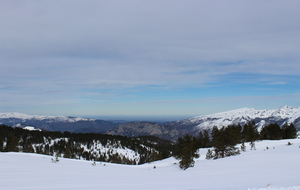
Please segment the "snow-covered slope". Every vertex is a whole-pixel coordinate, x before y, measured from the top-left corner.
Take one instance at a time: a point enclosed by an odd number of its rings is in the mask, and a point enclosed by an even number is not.
[[[267,141],[256,142],[256,150],[248,150],[237,156],[214,160],[205,160],[205,156],[207,149],[200,149],[201,157],[195,161],[195,168],[190,168],[184,171],[178,168],[178,161],[173,158],[169,158],[164,160],[142,165],[132,166],[98,162],[93,166],[91,161],[86,161],[60,158],[60,162],[54,163],[50,162],[52,157],[43,155],[20,153],[0,153],[0,173],[1,189],[10,190],[24,190],[41,189],[45,190],[62,189],[68,190],[97,189],[122,190],[126,189],[135,190],[153,190],[153,189],[166,190],[233,190],[300,190],[300,167],[299,163],[300,157],[300,139],[291,139],[293,140]],[[287,146],[289,141],[293,145]]]
[[[195,117],[184,120],[170,123],[178,128],[184,128],[185,125],[191,129],[196,131],[210,129],[215,126],[220,127],[226,126],[234,124],[240,124],[242,125],[250,121],[255,121],[258,127],[268,124],[273,123],[277,123],[282,126],[285,123],[294,123],[295,127],[300,131],[300,108],[294,108],[287,106],[280,107],[282,108],[271,110],[266,109],[264,110],[258,110],[251,108],[245,108],[234,110],[213,114]]]
[[[26,126],[22,129],[33,131],[41,131],[43,130],[30,126]]]
[[[20,124],[16,124],[11,127],[17,128],[16,127],[31,131],[43,131],[40,129],[32,126],[24,125],[23,125],[19,123]]]

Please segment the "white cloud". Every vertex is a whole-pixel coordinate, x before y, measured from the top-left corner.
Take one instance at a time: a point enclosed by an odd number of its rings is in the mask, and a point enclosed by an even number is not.
[[[265,81],[271,84],[287,84],[293,81],[282,76],[298,76],[300,71],[300,43],[299,32],[300,2],[296,0],[280,1],[261,1],[257,0],[245,1],[234,0],[224,1],[189,0],[142,1],[133,0],[125,1],[98,1],[94,0],[82,1],[29,1],[1,1],[0,6],[0,45],[0,90],[12,86],[19,95],[46,92],[68,96],[72,94],[77,94],[77,99],[87,96],[90,91],[83,92],[87,89],[118,89],[131,88],[155,85],[164,88],[187,86],[201,86],[226,80],[228,75],[240,74],[252,74],[259,78],[232,78],[231,82]],[[108,94],[113,92],[108,92],[101,95]]]

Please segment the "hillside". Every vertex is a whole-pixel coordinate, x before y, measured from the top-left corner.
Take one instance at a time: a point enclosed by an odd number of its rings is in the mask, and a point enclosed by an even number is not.
[[[239,125],[237,124],[243,125],[250,121],[254,121],[259,129],[264,126],[272,123],[276,123],[282,127],[285,123],[293,123],[298,132],[300,129],[300,108],[293,108],[288,106],[284,106],[278,109],[269,110],[265,109],[266,110],[258,110],[251,108],[245,108],[218,113],[190,118],[183,120],[171,122],[165,125],[174,128],[178,130],[182,133],[187,133],[194,134],[200,131],[205,130],[211,130],[215,125],[219,128],[230,125]]]
[[[112,129],[107,131],[107,134],[118,135],[126,136],[129,137],[133,137],[142,135],[146,135],[157,136],[157,137],[169,140],[177,140],[178,136],[180,135],[179,131],[173,128],[160,124],[153,123],[147,122],[128,122],[130,123],[125,123],[118,126]]]
[[[85,160],[102,161],[135,165],[162,159],[170,156],[172,150],[173,144],[169,141],[164,140],[157,137],[150,136],[132,137],[132,138],[121,136],[102,134],[89,133],[81,134],[83,133],[57,132],[51,132],[32,130],[17,128],[13,128],[8,126],[0,125],[0,152],[19,152],[38,153],[57,157],[61,157]]]
[[[23,153],[0,153],[0,170],[1,188],[7,190],[15,190],[20,189],[24,190],[41,189],[45,190],[62,189],[71,190],[94,189],[108,189],[113,190],[136,189],[151,190],[155,189],[166,190],[221,190],[225,189],[236,190],[300,190],[299,175],[300,167],[299,163],[300,157],[300,139],[290,139],[288,140],[272,141],[268,140],[264,141],[256,142],[256,150],[249,150],[247,145],[247,151],[237,156],[214,160],[205,160],[205,156],[207,149],[200,149],[201,157],[196,160],[195,166],[184,171],[178,168],[178,161],[171,158],[142,165],[134,166],[97,162],[94,167],[91,161],[76,160],[61,158],[59,162],[55,163],[51,163],[51,156]],[[293,145],[287,146],[289,141]]]

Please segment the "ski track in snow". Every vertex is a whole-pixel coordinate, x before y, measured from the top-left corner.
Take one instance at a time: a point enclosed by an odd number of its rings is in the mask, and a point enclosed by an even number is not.
[[[300,139],[288,139],[290,140],[272,141],[268,140],[264,141],[256,142],[256,150],[249,150],[249,144],[246,143],[247,151],[237,156],[214,160],[206,160],[205,155],[208,149],[200,149],[200,158],[196,160],[195,167],[183,171],[178,166],[178,161],[173,158],[169,158],[161,161],[135,166],[96,162],[96,166],[92,166],[92,162],[88,161],[60,158],[60,161],[56,163],[51,163],[51,156],[42,155],[27,153],[0,153],[0,184],[1,190],[42,190],[65,189],[80,190],[84,189],[135,190],[220,190],[224,189],[229,190],[300,190]],[[288,142],[294,143],[291,146],[287,146]]]

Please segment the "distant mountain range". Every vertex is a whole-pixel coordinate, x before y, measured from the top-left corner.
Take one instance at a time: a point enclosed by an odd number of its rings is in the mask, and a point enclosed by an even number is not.
[[[32,126],[43,130],[50,131],[62,131],[60,132],[67,131],[72,132],[93,133],[106,133],[106,131],[120,125],[120,123],[113,122],[96,119],[92,119],[79,117],[53,116],[48,116],[30,115],[19,113],[0,113],[0,123],[10,126],[17,126],[15,127],[21,126],[25,127],[26,126]]]
[[[17,113],[0,113],[0,123],[11,126],[32,126],[43,130],[54,131],[65,131],[87,133],[104,133],[116,135],[120,135],[132,137],[132,136],[151,135],[170,140],[175,140],[179,137],[187,133],[194,135],[203,130],[210,130],[215,126],[220,128],[224,126],[241,124],[242,125],[250,121],[254,121],[258,129],[264,126],[275,122],[281,126],[287,123],[293,123],[298,131],[300,131],[300,108],[294,108],[287,106],[280,107],[282,108],[269,110],[268,109],[258,110],[251,108],[245,108],[207,115],[200,116],[178,121],[169,122],[165,124],[160,124],[148,122],[138,122],[120,123],[107,121],[96,119],[92,119],[77,117],[55,116],[45,116],[29,115]]]
[[[234,110],[213,114],[200,116],[178,121],[168,123],[166,126],[171,127],[178,130],[182,133],[188,133],[193,134],[203,130],[211,130],[215,125],[219,128],[230,125],[236,125],[240,124],[243,125],[250,121],[254,121],[259,131],[259,129],[264,126],[272,123],[276,123],[281,126],[287,123],[293,123],[298,131],[300,131],[300,107],[294,108],[287,106],[283,106],[282,108],[269,110],[267,109],[262,110],[258,110],[251,108],[245,108]]]

